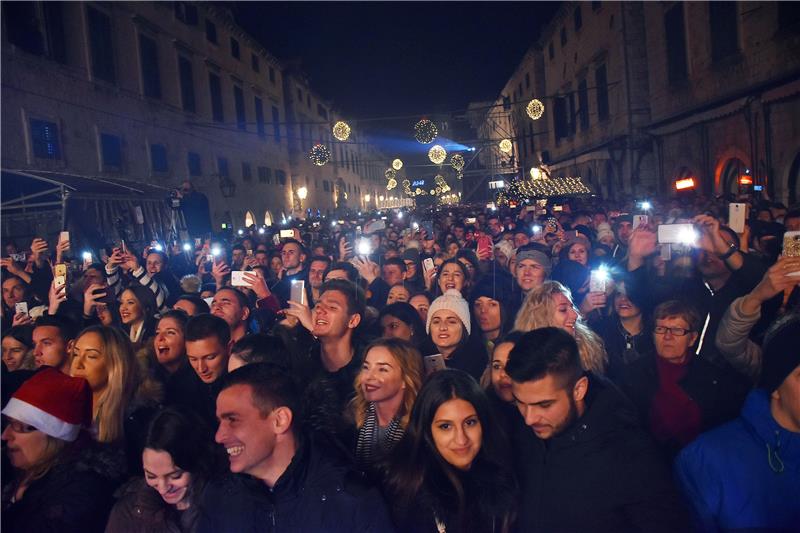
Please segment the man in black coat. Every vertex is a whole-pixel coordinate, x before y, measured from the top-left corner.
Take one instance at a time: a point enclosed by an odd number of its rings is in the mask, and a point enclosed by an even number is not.
[[[239,368],[227,376],[217,399],[217,417],[220,423],[215,439],[227,450],[232,475],[209,483],[201,499],[198,532],[234,532],[238,533],[272,531],[315,532],[376,532],[393,531],[387,508],[378,491],[365,485],[352,475],[349,465],[317,443],[304,430],[300,412],[301,394],[285,370],[266,363],[256,363]]]
[[[509,354],[506,370],[512,381],[512,390],[524,423],[516,422],[512,430],[512,442],[521,491],[516,530],[521,532],[542,531],[686,531],[688,519],[674,488],[668,470],[648,436],[638,426],[636,416],[622,394],[611,384],[584,373],[581,369],[577,345],[573,337],[560,328],[541,328],[524,334]]]

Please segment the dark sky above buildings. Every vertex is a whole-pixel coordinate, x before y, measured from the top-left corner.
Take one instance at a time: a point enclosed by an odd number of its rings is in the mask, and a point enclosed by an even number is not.
[[[333,102],[346,115],[357,119],[443,113],[464,109],[471,100],[494,100],[528,48],[538,37],[541,29],[560,6],[558,2],[237,2],[229,4],[241,25],[264,44],[267,49],[283,60],[299,58],[316,91]]]

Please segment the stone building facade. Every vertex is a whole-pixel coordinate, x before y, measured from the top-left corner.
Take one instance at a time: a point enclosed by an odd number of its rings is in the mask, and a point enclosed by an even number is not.
[[[694,177],[697,189],[707,194],[737,191],[740,176],[748,175],[775,199],[791,203],[799,201],[800,137],[798,130],[800,83],[800,11],[794,2],[591,2],[565,2],[527,53],[503,89],[498,100],[512,103],[509,118],[515,139],[534,139],[529,151],[549,166],[553,176],[580,176],[598,193],[609,198],[625,194],[644,196],[653,192],[670,193],[679,178]],[[524,107],[533,96],[545,102],[545,117],[535,122],[524,116]],[[524,147],[515,141],[514,150],[522,164],[519,172],[527,172],[537,161],[524,155]]]
[[[650,128],[658,163],[657,173],[662,190],[666,190],[680,177],[696,177],[699,187],[707,194],[736,193],[742,176],[749,176],[755,184],[762,185],[772,198],[791,204],[800,201],[800,20],[800,9],[795,2],[690,2],[651,3],[644,4],[652,122]]]
[[[236,24],[230,12],[218,4],[187,2],[24,2],[3,4],[2,73],[2,165],[4,169],[41,170],[96,177],[113,177],[174,187],[188,177],[209,199],[216,229],[223,223],[243,227],[247,215],[257,224],[292,213],[299,175],[310,185],[304,207],[331,209],[334,203],[316,192],[316,179],[299,167],[304,157],[290,158],[290,149],[296,146],[288,128],[291,114],[297,115],[296,104],[286,93],[288,68]],[[354,170],[342,176],[353,197],[359,198],[367,172]],[[313,96],[313,115],[317,121],[319,97]],[[330,130],[323,118],[318,119],[320,130]],[[328,113],[331,104],[321,104]]]

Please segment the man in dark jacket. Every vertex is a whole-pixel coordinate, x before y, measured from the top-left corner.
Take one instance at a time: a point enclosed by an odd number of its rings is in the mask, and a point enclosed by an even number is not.
[[[516,531],[686,531],[687,518],[670,479],[669,472],[649,438],[637,425],[636,416],[624,398],[614,386],[582,371],[576,342],[572,336],[559,328],[541,328],[524,334],[509,354],[506,370],[512,381],[512,391],[525,424],[516,421],[512,430],[512,440],[521,493]]]
[[[352,476],[347,465],[331,455],[303,430],[300,409],[301,393],[284,370],[266,363],[256,363],[239,368],[227,376],[217,400],[217,416],[220,423],[215,440],[225,447],[230,461],[231,476],[209,483],[202,497],[198,532],[238,532],[272,531],[315,532],[393,531],[385,503],[377,491],[361,484]]]
[[[729,228],[721,226],[717,219],[706,215],[699,215],[692,220],[699,229],[699,238],[693,251],[696,266],[692,270],[690,279],[677,276],[658,276],[646,266],[648,258],[656,253],[657,235],[645,226],[638,227],[632,234],[629,241],[627,268],[630,274],[625,283],[629,293],[642,302],[643,311],[647,314],[658,304],[679,295],[694,304],[701,313],[703,323],[697,345],[701,357],[722,366],[727,365],[713,343],[720,322],[726,310],[735,299],[748,293],[761,281],[767,267],[759,258],[738,248],[738,236]],[[770,305],[765,309],[764,324],[768,323],[774,316],[775,306]]]

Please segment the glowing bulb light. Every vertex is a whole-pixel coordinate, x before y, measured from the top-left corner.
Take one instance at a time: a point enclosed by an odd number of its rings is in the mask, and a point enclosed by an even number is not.
[[[540,119],[543,115],[544,111],[544,105],[541,101],[537,99],[533,99],[527,104],[526,111],[528,115],[532,120],[536,120]]]
[[[435,145],[429,150],[428,155],[429,159],[435,164],[440,164],[444,162],[446,158],[447,154],[446,150],[442,146],[438,145]]]
[[[387,180],[397,179],[396,178],[396,172],[394,169],[390,168],[385,171],[385,176]]]
[[[347,141],[349,137],[351,132],[351,128],[346,122],[342,121],[337,121],[334,125],[332,129],[333,136],[340,141]]]
[[[513,147],[512,142],[508,139],[504,139],[500,141],[499,146],[500,151],[504,153],[509,153],[512,151]]]
[[[401,159],[398,158],[393,160],[392,164],[392,168],[395,170],[399,170],[403,167],[403,163]]]
[[[415,137],[417,141],[423,144],[428,144],[432,142],[438,134],[438,131],[435,125],[429,119],[423,119],[416,123],[414,128],[415,132]]]
[[[301,200],[305,200],[307,197],[308,191],[307,187],[303,186],[297,190],[297,192],[298,198]]]
[[[465,165],[465,161],[463,156],[459,154],[455,154],[451,156],[450,164],[452,168],[458,172],[462,171]]]
[[[323,166],[329,162],[331,154],[329,149],[325,145],[321,144],[315,144],[311,149],[309,153],[309,158],[314,165],[319,166]]]
[[[389,190],[390,190],[394,189],[397,185],[397,181],[394,179],[390,179],[387,183],[386,189]]]

